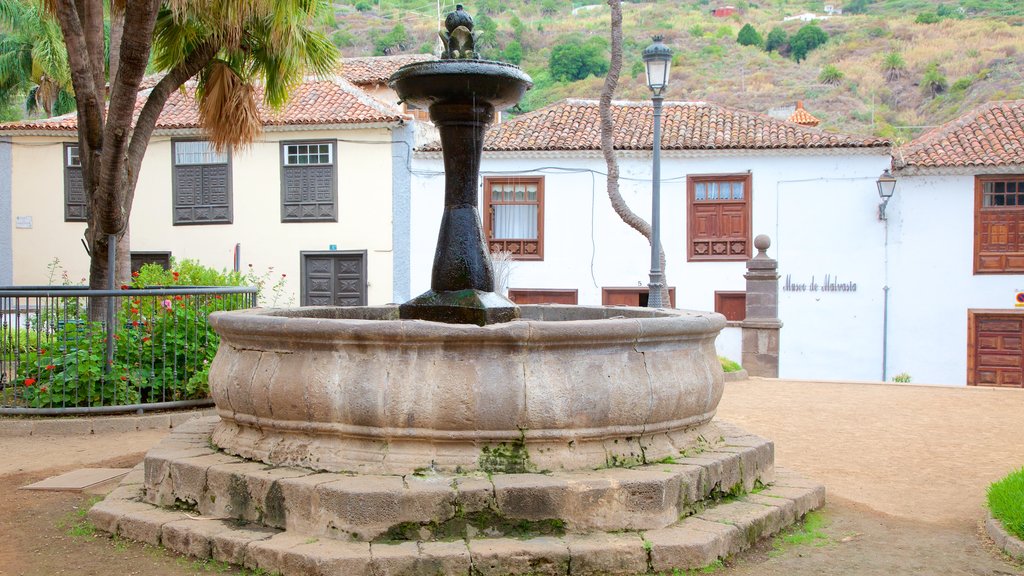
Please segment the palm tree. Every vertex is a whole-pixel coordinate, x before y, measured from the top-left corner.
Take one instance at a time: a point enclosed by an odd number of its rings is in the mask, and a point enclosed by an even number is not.
[[[262,124],[256,110],[256,85],[262,85],[264,101],[273,108],[283,107],[291,90],[302,82],[306,74],[330,75],[338,55],[335,46],[323,35],[310,29],[320,16],[331,8],[329,0],[153,0],[131,3],[131,10],[125,10],[126,0],[109,0],[112,13],[119,14],[122,40],[111,67],[118,70],[110,82],[109,104],[105,106],[104,0],[43,0],[53,5],[68,52],[68,60],[78,105],[78,136],[90,213],[86,235],[91,254],[90,287],[105,288],[108,268],[107,247],[111,238],[121,238],[127,230],[139,169],[157,120],[168,98],[194,76],[200,119],[209,139],[218,148],[246,145],[258,135]],[[152,55],[152,66],[165,76],[148,92],[133,124],[140,85]],[[126,279],[128,270],[118,258],[117,278]]]
[[[26,108],[29,112],[41,108],[47,116],[66,113],[74,109],[74,100],[71,87],[71,78],[67,55],[59,25],[53,17],[46,12],[40,0],[0,0],[0,102],[11,103],[16,97],[26,97]]]
[[[886,80],[890,82],[899,80],[906,67],[906,63],[900,52],[893,50],[885,55],[883,59],[883,70],[886,76]]]

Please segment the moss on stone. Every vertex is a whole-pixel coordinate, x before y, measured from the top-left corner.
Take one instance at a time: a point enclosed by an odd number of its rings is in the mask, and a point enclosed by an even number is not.
[[[495,445],[487,445],[482,447],[478,461],[480,469],[490,474],[528,473],[535,468],[530,461],[529,452],[526,447],[524,433],[519,438],[511,442],[502,442]]]
[[[420,541],[424,540],[447,541],[468,539],[475,535],[521,538],[525,539],[548,535],[560,536],[565,534],[565,524],[563,520],[555,518],[538,520],[529,520],[508,518],[493,510],[488,510],[466,513],[457,508],[455,515],[445,521],[413,522],[404,522],[394,525],[373,541],[379,542]]]

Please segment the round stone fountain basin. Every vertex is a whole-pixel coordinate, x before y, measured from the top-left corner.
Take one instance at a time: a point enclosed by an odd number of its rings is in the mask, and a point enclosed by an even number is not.
[[[517,104],[532,85],[531,78],[516,66],[500,62],[470,59],[466,60],[440,60],[414,63],[403,66],[393,74],[388,85],[397,92],[404,101],[425,108],[435,103],[486,103],[498,111]]]
[[[522,320],[481,327],[399,319],[397,306],[352,308],[259,309],[215,314],[210,321],[223,339],[210,371],[211,390],[221,419],[212,437],[215,444],[230,453],[276,465],[294,465],[323,470],[407,474],[418,470],[512,472],[584,469],[643,462],[676,455],[692,443],[715,412],[723,390],[723,376],[713,343],[726,321],[714,313],[620,307],[521,306]]]

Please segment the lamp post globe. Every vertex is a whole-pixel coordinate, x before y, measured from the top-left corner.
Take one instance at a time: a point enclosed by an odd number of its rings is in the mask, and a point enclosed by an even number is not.
[[[648,295],[648,307],[659,308],[664,306],[662,296],[664,284],[664,277],[660,261],[660,171],[661,125],[663,96],[668,84],[672,55],[672,50],[664,44],[662,36],[654,36],[654,43],[643,50],[642,56],[646,69],[648,86],[652,92],[653,114],[653,146],[651,241],[651,265]]]

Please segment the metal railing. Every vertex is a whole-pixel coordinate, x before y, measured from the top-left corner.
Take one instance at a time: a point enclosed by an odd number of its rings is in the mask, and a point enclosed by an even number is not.
[[[211,312],[256,307],[256,287],[178,287],[114,290],[97,290],[68,286],[31,286],[27,287],[0,287],[0,414],[57,415],[125,412],[213,405],[209,396],[208,371],[220,340],[207,321]]]

